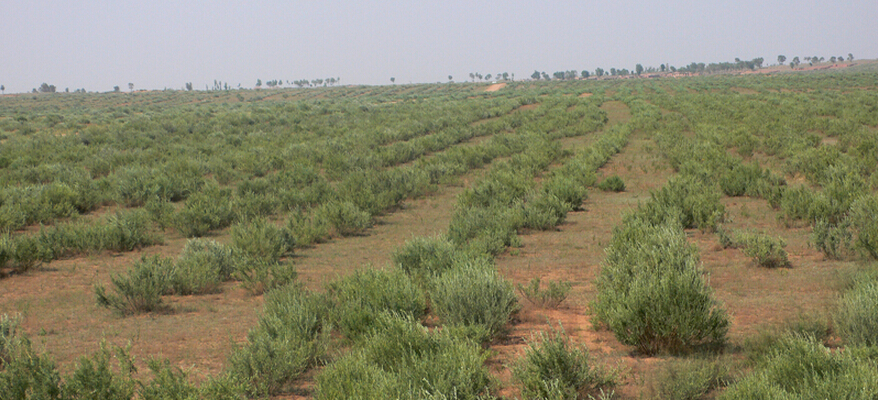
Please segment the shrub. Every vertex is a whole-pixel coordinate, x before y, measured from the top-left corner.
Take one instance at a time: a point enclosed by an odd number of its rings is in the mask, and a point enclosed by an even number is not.
[[[429,331],[412,319],[383,313],[377,322],[382,328],[373,332],[350,353],[328,366],[316,377],[317,382],[316,399],[360,398],[365,399],[475,399],[486,393],[490,382],[490,375],[484,364],[487,357],[479,345],[448,330],[437,330]]]
[[[171,367],[169,360],[148,359],[147,365],[153,375],[153,380],[148,384],[139,383],[138,395],[140,399],[149,400],[193,399],[198,397],[198,388],[188,382],[188,374],[177,367]]]
[[[288,285],[270,293],[266,298],[264,313],[256,327],[249,332],[247,344],[233,353],[229,361],[229,368],[231,375],[243,380],[248,386],[247,390],[251,396],[266,396],[278,394],[284,387],[318,362],[328,349],[330,326],[328,322],[329,304],[321,295],[306,292],[292,285]]]
[[[4,315],[0,320],[0,329],[5,337],[0,337],[5,343],[0,343],[6,348],[0,348],[0,352],[6,352],[0,355],[0,392],[4,399],[55,399],[60,398],[62,385],[61,378],[53,361],[46,356],[35,352],[30,341],[27,337],[16,332],[18,322],[13,319],[9,319]],[[6,336],[9,331],[12,335]]]
[[[862,197],[853,203],[850,209],[850,213],[848,219],[852,229],[856,235],[855,246],[872,259],[878,260],[878,222],[876,222],[876,216],[878,216],[878,196],[873,194]]]
[[[459,265],[435,279],[431,296],[433,310],[445,325],[482,325],[489,336],[494,336],[503,332],[512,314],[518,311],[518,305],[512,284],[500,277],[491,263],[475,261]]]
[[[841,260],[847,255],[852,247],[852,241],[853,239],[850,219],[843,220],[837,224],[833,224],[825,219],[819,219],[814,222],[811,238],[817,249],[824,253],[825,256],[830,259]]]
[[[282,257],[293,250],[295,244],[295,240],[289,232],[276,226],[263,218],[257,218],[248,222],[238,223],[231,228],[231,234],[234,246],[242,251],[250,257],[270,262],[276,262]]]
[[[247,257],[242,257],[238,263],[238,267],[234,274],[235,279],[242,281],[242,286],[250,293],[254,295],[258,295],[283,286],[293,282],[297,279],[297,273],[293,264],[288,262],[279,262]]]
[[[488,208],[478,207],[458,207],[455,211],[446,236],[456,245],[466,249],[473,254],[487,254],[496,255],[502,252],[508,246],[515,246],[520,244],[520,240],[517,236],[516,229],[521,226],[521,216],[517,214],[519,210],[513,208],[498,206]]]
[[[354,203],[346,201],[342,202],[334,201],[320,205],[315,212],[315,217],[321,224],[324,223],[331,229],[334,235],[343,237],[356,235],[362,233],[373,225],[372,217],[368,212],[360,210]]]
[[[543,183],[542,188],[543,193],[554,196],[571,206],[573,211],[581,209],[582,204],[588,197],[587,189],[571,178],[561,175],[555,175]]]
[[[639,218],[628,216],[621,227],[616,228],[597,282],[598,296],[592,308],[597,320],[606,325],[622,343],[634,346],[642,353],[654,354],[660,351],[681,352],[702,345],[718,345],[724,342],[729,323],[726,312],[718,306],[710,288],[705,283],[699,266],[696,248],[688,243],[684,231],[672,222],[654,226]]]
[[[614,385],[614,376],[603,371],[600,366],[596,366],[586,347],[573,345],[563,329],[553,330],[549,333],[540,332],[538,341],[533,338],[529,341],[523,358],[513,365],[513,376],[520,386],[522,395],[528,399],[545,399],[549,398],[568,399],[577,399],[598,389]]]
[[[624,182],[618,175],[613,175],[606,178],[600,182],[597,186],[601,191],[622,192],[626,189]]]
[[[71,399],[82,398],[107,400],[130,399],[134,397],[136,382],[131,375],[136,371],[133,360],[128,353],[128,349],[117,348],[114,356],[102,342],[101,348],[89,358],[84,356],[80,358],[73,373],[65,379],[62,392],[62,397]],[[115,372],[110,363],[113,358],[117,359],[118,365]]]
[[[333,300],[334,319],[341,332],[349,339],[357,340],[372,329],[379,314],[383,312],[390,312],[417,319],[423,316],[426,310],[426,300],[424,292],[401,270],[397,269],[387,270],[379,270],[364,268],[356,271],[352,274],[329,284],[329,293]]]
[[[535,192],[531,192],[521,207],[520,218],[520,226],[528,228],[542,230],[547,230],[552,229],[564,221],[568,212],[573,210],[573,205],[562,200],[554,195]]]
[[[710,392],[719,388],[726,386],[731,379],[729,365],[719,360],[689,359],[669,359],[652,378],[650,385],[650,390],[654,398],[663,399],[697,400],[702,399]]]
[[[763,234],[743,233],[735,240],[740,244],[743,249],[744,254],[754,259],[757,264],[763,267],[771,268],[782,267],[788,267],[791,265],[787,253],[784,249],[786,245],[785,241],[780,238],[771,237]]]
[[[182,295],[212,293],[218,291],[221,283],[230,279],[238,264],[242,262],[242,256],[234,254],[231,248],[212,240],[199,238],[189,240],[178,258],[170,284],[174,293]]]
[[[395,265],[411,277],[418,285],[426,285],[430,280],[451,268],[455,260],[456,248],[445,236],[435,236],[433,237],[415,237],[409,240],[402,246],[394,251],[392,257]]]
[[[287,234],[293,238],[297,247],[303,247],[307,246],[325,241],[329,236],[329,228],[325,220],[319,219],[312,215],[307,215],[299,208],[292,212],[287,222],[286,227]]]
[[[133,210],[125,212],[118,212],[108,217],[100,235],[100,245],[98,249],[105,249],[122,252],[129,251],[154,244],[161,243],[161,237],[153,231],[148,214],[142,210]]]
[[[174,225],[181,234],[186,237],[198,237],[203,236],[212,230],[229,226],[233,222],[234,212],[230,203],[231,189],[221,189],[217,184],[207,186],[201,191],[190,196],[183,208],[178,211],[174,218]]]
[[[173,272],[173,263],[171,259],[154,256],[144,256],[129,269],[127,275],[113,275],[110,280],[115,288],[115,294],[108,294],[103,285],[95,285],[95,291],[98,305],[111,308],[124,315],[164,310],[168,308],[162,302],[161,295],[168,291]]]
[[[834,316],[834,326],[839,336],[844,339],[847,344],[861,346],[859,345],[874,346],[878,345],[878,282],[872,281],[866,281],[859,284],[855,287],[842,295],[836,312]]]
[[[537,306],[555,309],[567,298],[572,286],[569,282],[559,281],[547,281],[545,289],[541,289],[541,279],[535,278],[526,286],[520,284],[516,286],[518,290],[528,301]]]
[[[721,195],[714,189],[692,176],[674,177],[659,191],[652,192],[650,201],[642,205],[637,211],[639,216],[648,220],[653,224],[659,224],[669,219],[678,219],[683,228],[696,228],[709,231],[715,230],[718,224],[725,218],[725,208],[720,202]]]
[[[812,338],[792,335],[787,335],[780,340],[756,366],[753,372],[741,379],[721,394],[719,398],[726,400],[764,398],[796,398],[827,399],[844,398],[871,399],[878,396],[878,363],[873,351],[859,351],[855,348],[850,348],[844,351],[831,351]]]

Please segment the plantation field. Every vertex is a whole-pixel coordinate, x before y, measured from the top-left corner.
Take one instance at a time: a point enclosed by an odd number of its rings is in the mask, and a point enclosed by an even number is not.
[[[15,95],[0,97],[0,391],[10,398],[86,398],[97,389],[119,398],[589,398],[830,398],[862,388],[862,399],[878,396],[878,79],[872,63],[840,69],[740,76],[481,84],[440,84],[241,91]]]

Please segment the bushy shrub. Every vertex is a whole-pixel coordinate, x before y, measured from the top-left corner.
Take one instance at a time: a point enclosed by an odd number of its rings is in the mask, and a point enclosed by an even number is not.
[[[569,282],[563,281],[547,281],[545,290],[540,288],[541,284],[540,278],[533,278],[527,286],[520,284],[516,286],[518,290],[528,301],[537,306],[555,309],[567,298],[572,286]]]
[[[543,399],[554,398],[575,400],[599,389],[614,385],[614,377],[595,364],[586,347],[573,345],[563,329],[553,329],[548,333],[541,331],[538,339],[532,338],[528,343],[524,356],[513,365],[513,376],[520,386],[522,395],[527,399]]]
[[[784,249],[786,245],[785,241],[778,237],[772,237],[767,235],[754,233],[740,233],[736,239],[747,256],[753,258],[756,263],[760,266],[769,268],[788,267],[791,265],[787,253]]]
[[[391,312],[417,319],[426,313],[426,300],[424,292],[400,269],[382,270],[364,268],[356,271],[352,274],[329,284],[329,293],[334,303],[334,319],[340,331],[349,339],[357,340],[372,329],[379,314],[383,312]]]
[[[851,345],[859,345],[874,346],[878,345],[878,282],[872,281],[866,281],[859,284],[845,293],[841,298],[836,312],[834,316],[834,326],[839,336]]]
[[[119,212],[107,217],[100,233],[100,246],[94,245],[98,251],[104,249],[122,252],[126,251],[130,251],[147,246],[157,244],[162,242],[162,238],[154,231],[148,215],[144,210],[131,210],[133,211]]]
[[[234,246],[245,253],[250,257],[270,262],[276,262],[282,257],[292,251],[295,245],[295,240],[288,231],[280,228],[263,218],[258,218],[237,224],[231,227],[231,234]]]
[[[487,356],[477,344],[448,330],[428,330],[412,319],[384,313],[377,322],[381,327],[366,338],[350,353],[323,369],[316,378],[317,382],[316,399],[358,398],[363,399],[476,399],[485,394],[490,386],[490,375],[484,364]]]
[[[474,254],[487,254],[496,255],[502,252],[508,246],[516,246],[521,244],[516,231],[521,225],[521,216],[518,209],[498,206],[488,208],[478,207],[458,207],[455,211],[446,236],[456,245]]]
[[[878,196],[873,195],[863,196],[852,204],[848,220],[852,229],[856,236],[855,246],[873,260],[878,260]]]
[[[235,219],[239,221],[246,221],[251,219],[273,215],[279,207],[280,201],[274,194],[258,194],[250,192],[246,192],[235,197],[232,201],[232,208],[235,213]]]
[[[824,253],[825,256],[830,259],[841,260],[849,253],[853,245],[853,238],[851,225],[849,217],[836,224],[831,223],[825,219],[819,219],[814,222],[811,238],[817,249]]]
[[[542,186],[542,190],[545,194],[554,196],[571,206],[573,211],[581,209],[582,203],[589,197],[586,188],[571,178],[561,175],[556,174],[544,182]]]
[[[301,209],[297,209],[290,214],[286,226],[286,230],[293,239],[297,247],[304,247],[325,241],[329,236],[329,228],[326,221],[315,217],[314,215],[306,214]]]
[[[128,354],[129,349],[117,348],[113,355],[103,342],[100,349],[90,357],[83,356],[79,360],[73,373],[65,379],[62,392],[62,398],[76,399],[82,398],[108,400],[125,399],[130,399],[134,396],[136,385],[133,374],[136,370],[133,364],[133,358]],[[111,359],[116,359],[118,365],[115,369],[110,364]]]
[[[188,399],[197,398],[199,391],[197,387],[188,382],[188,374],[184,371],[177,367],[172,367],[170,363],[167,359],[161,360],[155,358],[147,360],[147,365],[153,375],[153,379],[147,384],[139,383],[137,391],[140,399],[147,400],[165,400]]]
[[[296,281],[298,274],[293,264],[288,262],[280,262],[248,257],[244,256],[238,262],[238,266],[232,277],[242,282],[242,286],[250,293],[254,295],[258,295],[286,285]]]
[[[218,291],[221,283],[230,279],[233,273],[242,261],[242,257],[234,253],[232,249],[213,240],[197,238],[188,241],[177,260],[170,284],[174,293],[182,295],[212,293]]]
[[[688,243],[683,229],[673,223],[654,225],[636,217],[628,216],[621,227],[616,228],[597,282],[598,295],[592,309],[599,322],[608,326],[622,343],[634,346],[642,353],[654,354],[660,351],[680,352],[702,345],[718,345],[724,342],[729,323],[726,313],[717,303],[709,286],[705,283],[699,266],[696,248]]]
[[[462,263],[434,280],[431,296],[433,311],[445,325],[479,325],[484,327],[489,336],[494,336],[502,333],[512,314],[518,311],[519,307],[512,284],[502,278],[490,263],[477,261]]]
[[[174,218],[174,226],[184,237],[198,237],[203,236],[212,230],[229,226],[234,218],[234,211],[230,203],[231,189],[221,189],[218,185],[214,184],[205,187],[202,191],[195,193],[188,198],[183,208],[178,211]]]
[[[621,192],[625,191],[626,188],[623,180],[619,176],[615,175],[611,175],[600,182],[597,186],[601,191]]]
[[[61,378],[53,361],[45,355],[39,354],[34,350],[30,340],[18,330],[20,319],[16,317],[10,318],[4,314],[0,319],[0,392],[4,399],[55,399],[60,398],[62,387]]]
[[[554,195],[536,192],[531,192],[521,206],[520,215],[520,224],[522,227],[540,230],[550,230],[564,221],[568,212],[573,210],[573,205],[562,200]]]
[[[710,392],[727,385],[731,380],[729,364],[718,360],[692,359],[669,359],[653,376],[650,383],[650,390],[655,399],[665,399],[696,400],[703,399]]]
[[[659,224],[670,219],[677,219],[683,228],[697,228],[707,231],[715,230],[717,226],[725,218],[725,208],[720,202],[721,195],[718,191],[692,176],[673,177],[662,189],[651,193],[651,199],[636,211],[639,216],[648,220],[653,224]]]
[[[171,259],[154,256],[150,257],[144,256],[131,267],[126,275],[115,275],[111,276],[111,282],[114,287],[115,293],[108,293],[103,285],[95,285],[95,291],[98,305],[112,309],[124,315],[164,310],[166,307],[162,301],[161,295],[168,291],[173,274],[173,263]]]
[[[334,235],[343,237],[356,235],[362,233],[373,225],[372,217],[368,212],[363,211],[351,202],[336,202],[334,201],[320,205],[315,212],[315,217],[320,223],[324,223],[329,227]]]
[[[231,374],[247,384],[249,394],[253,396],[266,396],[278,394],[284,387],[318,362],[328,349],[330,328],[329,319],[329,303],[321,295],[307,292],[291,284],[267,294],[264,313],[256,327],[249,332],[247,344],[234,352],[229,360],[229,370]]]
[[[395,265],[411,277],[416,282],[421,285],[426,285],[430,280],[451,268],[455,260],[456,248],[445,236],[436,236],[432,237],[415,237],[409,240],[402,246],[394,251],[392,257]]]
[[[729,387],[719,398],[724,400],[747,399],[779,399],[784,398],[833,399],[838,398],[871,399],[878,396],[878,363],[873,350],[861,351],[855,348],[850,348],[843,351],[831,351],[813,338],[789,335],[782,338],[756,366],[753,372]]]

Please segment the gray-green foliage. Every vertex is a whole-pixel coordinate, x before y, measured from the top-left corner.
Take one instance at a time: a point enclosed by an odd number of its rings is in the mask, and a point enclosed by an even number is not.
[[[725,208],[720,202],[721,195],[716,188],[705,183],[699,178],[688,175],[674,177],[663,187],[659,190],[651,193],[651,199],[640,207],[637,212],[641,217],[648,219],[652,224],[657,224],[669,219],[677,219],[683,228],[697,228],[707,231],[712,231],[725,219]]]
[[[284,387],[297,378],[304,372],[318,363],[329,348],[330,318],[330,304],[321,294],[310,293],[291,284],[267,294],[263,314],[257,326],[249,332],[247,343],[233,353],[229,360],[229,370],[232,375],[246,384],[248,392],[254,396],[274,395],[282,391]]]
[[[861,281],[841,296],[838,307],[833,318],[835,328],[839,336],[851,345],[859,345],[878,346],[878,281],[869,278],[868,274],[861,274]]]
[[[487,392],[490,384],[490,375],[484,363],[487,356],[478,344],[458,335],[452,330],[428,330],[413,319],[383,312],[375,322],[381,328],[375,330],[357,344],[351,352],[322,370],[317,377],[316,399],[358,398],[363,399],[413,399],[433,398],[476,399]]]
[[[860,198],[851,204],[849,217],[850,225],[856,236],[856,247],[873,260],[878,260],[878,196],[871,194]]]
[[[176,260],[175,267],[171,281],[171,285],[174,293],[182,295],[212,293],[218,291],[221,283],[230,279],[237,268],[243,261],[241,256],[234,253],[233,249],[210,239],[197,238],[188,240],[180,255]]]
[[[341,202],[333,201],[320,205],[315,212],[315,217],[320,223],[328,226],[334,235],[343,237],[356,235],[362,233],[373,225],[372,217],[368,212],[361,210],[355,203],[348,201]]]
[[[415,237],[405,242],[403,246],[395,250],[392,256],[394,263],[420,285],[427,285],[435,277],[440,275],[452,267],[457,251],[453,243],[443,236],[435,236],[433,237]]]
[[[531,338],[523,356],[512,366],[514,379],[521,388],[523,398],[532,399],[556,398],[563,399],[577,399],[594,390],[614,385],[615,378],[612,373],[607,373],[602,366],[597,365],[584,345],[575,345],[562,329],[553,329],[548,333],[541,331],[538,338]]]
[[[172,259],[156,256],[144,256],[131,267],[126,275],[111,275],[111,282],[114,288],[114,293],[108,293],[103,285],[95,285],[95,291],[98,304],[104,307],[111,308],[124,315],[164,310],[168,307],[163,302],[161,296],[169,290],[173,275],[174,266]]]
[[[724,400],[747,399],[871,399],[878,397],[878,355],[873,348],[849,348],[844,351],[834,351],[827,348],[813,338],[800,336],[788,335],[781,339],[757,364],[753,371],[728,388],[719,398]]]
[[[234,246],[250,257],[269,262],[276,262],[282,257],[293,251],[295,244],[295,240],[288,231],[278,227],[266,219],[259,217],[254,219],[236,224],[231,229],[231,235]]]
[[[651,378],[649,388],[655,399],[663,399],[696,400],[703,399],[710,392],[726,386],[731,380],[729,360],[710,360],[694,358],[686,358],[684,359],[671,359],[665,362]]]
[[[185,237],[202,237],[212,230],[229,226],[234,220],[234,211],[230,199],[232,193],[230,189],[220,188],[217,183],[207,185],[200,191],[190,195],[185,204],[174,217],[174,227]]]
[[[376,320],[382,312],[391,312],[417,319],[426,313],[426,298],[422,289],[415,284],[409,276],[399,269],[380,270],[365,268],[329,284],[329,292],[334,304],[333,309],[334,319],[340,331],[349,339],[357,340],[374,328]]]
[[[446,325],[459,326],[475,325],[484,327],[489,336],[501,334],[512,315],[520,309],[512,284],[501,277],[490,262],[477,259],[461,263],[435,279],[431,293],[433,311]]]
[[[747,256],[752,258],[759,266],[770,268],[787,267],[791,265],[787,253],[784,249],[786,243],[782,238],[769,236],[764,234],[752,233],[739,233],[735,240]]]
[[[699,266],[697,249],[687,242],[684,231],[673,222],[655,225],[636,217],[629,216],[614,232],[611,242],[606,251],[607,255],[596,283],[598,292],[593,308],[598,321],[606,325],[622,343],[634,346],[643,353],[652,354],[662,351],[679,352],[701,345],[716,345],[724,342],[729,323],[728,317],[713,296],[711,288],[706,284]]]

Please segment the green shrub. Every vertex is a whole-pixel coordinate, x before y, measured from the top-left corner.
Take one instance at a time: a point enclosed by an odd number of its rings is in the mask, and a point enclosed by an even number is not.
[[[496,255],[504,251],[507,246],[515,246],[520,245],[520,240],[517,236],[516,231],[518,227],[522,226],[519,210],[510,207],[496,206],[488,208],[478,207],[471,208],[458,206],[453,215],[448,231],[447,236],[451,242],[473,254],[487,254]]]
[[[0,318],[0,372],[12,361],[13,354],[20,342],[21,338],[18,336],[21,319],[21,315],[10,317],[4,313]]]
[[[550,230],[564,221],[568,212],[573,210],[573,205],[562,200],[554,195],[535,192],[531,192],[521,207],[520,216],[520,225],[523,227],[540,230]]]
[[[849,218],[835,224],[831,223],[825,219],[819,219],[814,222],[811,238],[817,249],[824,253],[827,258],[837,260],[843,259],[851,251],[853,238],[850,220]]]
[[[697,228],[707,231],[715,230],[717,226],[725,218],[725,208],[720,202],[721,196],[719,192],[692,176],[673,177],[660,191],[652,192],[650,201],[640,206],[637,211],[638,215],[654,224],[660,224],[669,219],[677,219],[683,228]]]
[[[586,347],[573,345],[570,339],[562,329],[552,329],[551,333],[540,332],[538,340],[533,338],[529,341],[523,358],[519,359],[512,367],[514,380],[520,385],[522,395],[528,399],[546,399],[550,398],[567,399],[577,399],[595,391],[615,384],[613,375],[605,372],[602,367],[596,366]]]
[[[462,263],[435,279],[431,296],[433,311],[445,325],[482,325],[490,337],[504,332],[506,324],[519,307],[512,284],[501,278],[491,263],[475,261],[467,263]]]
[[[432,279],[450,269],[455,261],[456,247],[445,236],[436,236],[432,237],[415,237],[405,242],[405,244],[393,252],[392,256],[394,264],[420,285],[425,285]]]
[[[586,188],[578,183],[574,179],[561,175],[555,175],[543,183],[542,188],[543,193],[554,196],[571,206],[573,211],[581,209],[582,203],[588,198],[588,194]]]
[[[245,382],[250,395],[259,397],[278,394],[290,383],[318,362],[328,349],[330,328],[329,322],[329,304],[321,295],[306,292],[291,284],[267,294],[263,314],[257,326],[249,332],[247,344],[233,353],[229,361],[229,370],[232,375]]]
[[[718,345],[724,342],[729,323],[726,313],[717,303],[709,286],[705,284],[699,265],[696,247],[688,243],[684,232],[679,226],[672,223],[653,225],[641,219],[628,216],[621,227],[616,228],[597,282],[598,296],[592,307],[597,321],[606,325],[623,344],[635,346],[641,353],[654,354],[660,351],[681,352],[702,345]]]
[[[150,257],[144,256],[131,267],[126,275],[114,275],[110,278],[115,290],[114,294],[107,293],[103,285],[95,285],[95,291],[98,305],[110,308],[124,315],[164,310],[168,308],[163,304],[161,296],[169,290],[173,274],[173,263],[171,259],[154,256]]]
[[[518,291],[531,303],[540,307],[550,308],[555,309],[567,298],[572,286],[569,282],[561,281],[547,281],[545,290],[540,288],[541,284],[540,278],[533,278],[527,286],[519,284],[517,287]]]
[[[874,346],[878,345],[878,282],[870,281],[860,283],[852,289],[843,294],[834,317],[834,326],[838,334],[849,345],[858,345]]]
[[[162,242],[161,236],[154,232],[151,224],[149,215],[143,210],[133,210],[125,212],[118,212],[107,217],[106,221],[100,234],[100,245],[98,249],[104,249],[122,252],[127,251],[132,251],[136,249],[160,243]]]
[[[236,224],[231,229],[231,234],[234,246],[242,251],[250,257],[270,262],[277,262],[279,259],[292,251],[295,245],[295,240],[289,232],[275,225],[263,218],[256,218],[256,219]]]
[[[230,279],[232,275],[242,261],[242,256],[234,254],[231,248],[212,240],[199,238],[188,240],[186,245],[177,260],[170,284],[174,293],[182,295],[214,293],[218,291],[221,283]]]
[[[743,249],[744,254],[752,258],[760,266],[769,268],[786,267],[791,267],[787,252],[783,249],[786,245],[785,241],[780,238],[771,237],[766,235],[753,233],[742,233],[736,240]]]
[[[831,351],[812,338],[790,335],[782,338],[756,366],[753,372],[739,380],[718,397],[724,400],[747,399],[798,399],[874,399],[878,394],[878,358],[874,353],[874,349],[865,351],[850,347],[844,351]]]
[[[303,247],[318,243],[324,242],[329,236],[329,228],[326,223],[327,221],[317,218],[313,215],[306,215],[302,210],[298,208],[291,213],[286,225],[286,230],[293,239],[297,247]]]
[[[205,187],[202,191],[195,193],[189,197],[184,206],[174,217],[174,226],[184,237],[198,237],[203,236],[212,230],[229,226],[234,218],[234,211],[230,203],[231,189],[221,189],[218,185],[214,184]]]
[[[357,270],[352,274],[329,284],[329,293],[334,303],[334,319],[341,332],[349,339],[357,340],[372,329],[379,314],[383,312],[391,312],[417,319],[423,316],[426,310],[426,300],[424,292],[400,269],[380,270],[366,268]]]
[[[273,194],[258,194],[251,192],[246,192],[235,197],[232,201],[232,207],[235,213],[235,219],[239,221],[244,221],[256,218],[274,215],[280,204],[280,200]]]
[[[254,295],[258,295],[286,285],[295,281],[298,275],[293,264],[288,262],[279,262],[247,257],[242,257],[238,263],[238,267],[234,274],[234,278],[242,282],[242,286],[250,293]]]
[[[101,349],[88,358],[84,356],[80,358],[73,373],[65,379],[62,392],[62,398],[76,399],[81,398],[104,400],[130,399],[134,396],[136,385],[133,375],[136,370],[133,364],[133,359],[128,353],[128,349],[117,348],[114,356],[102,342]],[[114,358],[117,360],[118,366],[114,369],[109,361]]]
[[[652,377],[649,388],[654,398],[663,399],[697,400],[704,399],[710,392],[726,386],[731,380],[730,367],[727,362],[718,360],[690,359],[669,359]]]
[[[376,321],[381,327],[367,337],[350,353],[323,369],[316,378],[317,382],[316,399],[358,398],[363,399],[476,399],[487,393],[490,382],[490,375],[484,364],[487,356],[477,344],[448,330],[428,330],[412,319],[384,313]]]
[[[62,387],[61,378],[53,361],[46,356],[35,352],[29,339],[25,336],[15,332],[10,336],[6,336],[6,330],[13,331],[17,329],[17,322],[12,319],[8,319],[4,316],[0,321],[0,329],[5,338],[0,337],[0,340],[5,340],[4,348],[0,348],[5,354],[0,354],[0,392],[4,399],[16,400],[39,399],[56,399],[60,398]]]
[[[154,378],[147,384],[139,383],[138,393],[139,399],[148,400],[181,400],[197,398],[199,392],[198,388],[188,382],[188,374],[177,367],[172,367],[168,360],[148,359],[147,364]]]
[[[878,216],[878,196],[873,195],[863,196],[852,204],[848,219],[852,229],[856,235],[855,246],[872,259],[878,260],[878,223],[876,223],[876,216]]]
[[[363,211],[351,202],[333,202],[323,204],[316,209],[315,214],[315,218],[321,224],[325,223],[331,230],[333,235],[343,237],[361,234],[373,225],[372,217],[368,212]]]
[[[616,192],[623,192],[626,188],[623,180],[619,176],[615,175],[611,175],[600,182],[597,186],[600,190],[607,192],[607,191]]]

